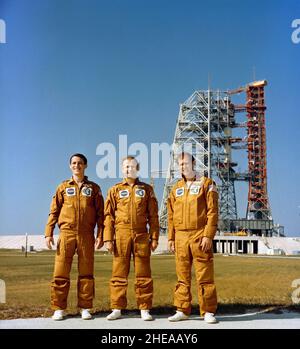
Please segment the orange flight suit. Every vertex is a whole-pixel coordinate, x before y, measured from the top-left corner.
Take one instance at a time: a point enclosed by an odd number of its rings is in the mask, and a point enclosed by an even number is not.
[[[196,178],[188,188],[185,179],[181,179],[173,186],[168,199],[168,240],[175,241],[176,270],[178,281],[175,289],[174,298],[174,304],[179,311],[183,311],[186,314],[190,314],[192,297],[191,292],[191,272],[192,264],[194,264],[195,271],[198,287],[198,297],[201,316],[206,312],[215,313],[217,308],[217,301],[216,288],[214,284],[213,254],[212,250],[206,253],[200,248],[201,239],[204,237],[214,238],[217,229],[218,219],[218,194],[215,183],[210,179],[206,177]]]
[[[115,185],[109,190],[105,205],[104,241],[114,241],[114,252],[112,274],[110,282],[111,309],[125,309],[127,305],[127,296],[128,276],[130,268],[131,253],[133,257],[135,272],[135,289],[137,304],[139,309],[149,309],[152,307],[153,291],[153,281],[151,276],[150,259],[151,252],[150,245],[150,240],[158,240],[159,236],[158,207],[157,200],[151,186],[136,179],[134,186],[130,186],[125,179],[122,182]]]
[[[49,216],[45,231],[45,237],[51,237],[57,222],[60,229],[60,234],[57,242],[57,246],[53,279],[51,285],[51,306],[53,310],[62,309],[66,309],[67,305],[67,300],[70,284],[70,273],[73,257],[76,251],[78,255],[78,280],[77,284],[78,298],[78,307],[85,309],[92,308],[94,293],[94,278],[93,274],[94,266],[94,244],[95,240],[94,231],[95,226],[97,223],[97,237],[103,241],[104,202],[100,187],[95,183],[90,181],[84,176],[84,182],[79,190],[77,183],[72,178],[61,183],[57,188],[56,193],[53,197]]]

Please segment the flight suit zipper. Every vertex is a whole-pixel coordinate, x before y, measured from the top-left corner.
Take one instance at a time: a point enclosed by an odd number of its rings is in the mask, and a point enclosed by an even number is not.
[[[79,189],[79,187],[77,183],[76,184],[78,188],[78,210],[77,208],[78,214],[78,220],[77,233],[79,233],[80,227],[79,229],[80,225],[81,218],[80,215],[80,200],[81,190],[83,187],[83,183]]]
[[[193,179],[188,187],[187,182],[185,182],[185,199],[185,203],[184,212],[186,212],[188,213],[184,215],[184,226],[186,230],[187,228],[187,221],[190,216],[190,205],[187,205],[187,200],[190,190],[191,187],[195,180],[196,179]]]
[[[134,224],[137,223],[132,221],[136,218],[135,217],[133,214],[134,210],[133,211],[134,201],[134,196],[133,196],[135,184],[132,186],[130,186],[131,192],[131,196],[130,194],[131,200],[131,228],[133,231]]]
[[[81,188],[79,188],[80,187],[76,184],[78,188],[78,208],[77,207],[78,215],[78,220],[77,233],[79,233],[80,219],[80,196]]]
[[[183,213],[187,212],[186,211],[187,205],[187,195],[188,189],[186,184],[185,182],[185,187],[184,194],[185,198],[184,199],[184,204],[183,211],[184,211]],[[184,229],[186,229],[187,225],[186,218],[186,214],[183,214],[184,224],[182,225],[184,225]]]

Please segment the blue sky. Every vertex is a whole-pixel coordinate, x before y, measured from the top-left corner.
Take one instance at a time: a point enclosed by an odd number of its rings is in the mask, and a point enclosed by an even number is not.
[[[300,148],[300,91],[300,44],[294,44],[291,39],[293,19],[300,18],[300,1],[218,0],[214,1],[118,0],[103,1],[29,0],[0,0],[0,18],[6,22],[6,44],[0,44],[0,144],[1,178],[0,191],[0,235],[23,233],[43,234],[52,194],[59,183],[70,176],[68,161],[70,153],[83,152],[89,159],[88,176],[101,185],[104,194],[117,180],[99,179],[96,174],[96,165],[100,158],[96,153],[97,145],[105,141],[117,145],[119,134],[127,134],[129,143],[142,142],[150,146],[151,142],[172,142],[180,103],[184,101],[197,89],[207,89],[208,73],[211,77],[211,87],[215,89],[232,89],[253,81],[253,66],[257,79],[267,79],[266,95],[268,189],[274,221],[284,225],[287,236],[300,236],[300,165],[298,160]],[[241,217],[246,213],[245,188],[237,189],[238,203]],[[162,197],[162,180],[155,185],[158,198]]]

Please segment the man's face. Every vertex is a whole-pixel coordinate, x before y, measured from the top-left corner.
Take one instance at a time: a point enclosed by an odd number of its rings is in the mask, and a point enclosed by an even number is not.
[[[193,169],[193,165],[192,158],[189,156],[183,156],[185,157],[180,157],[178,160],[179,169],[182,175],[183,175],[187,178],[191,178],[194,177],[195,173],[195,172]]]
[[[137,172],[137,164],[136,160],[132,159],[125,159],[123,162],[122,167],[122,171],[124,178],[134,178],[134,179],[138,177]]]
[[[84,172],[87,167],[86,163],[85,165],[83,159],[79,158],[81,157],[73,156],[71,160],[70,167],[71,170],[73,175],[79,176],[83,176],[84,174]]]

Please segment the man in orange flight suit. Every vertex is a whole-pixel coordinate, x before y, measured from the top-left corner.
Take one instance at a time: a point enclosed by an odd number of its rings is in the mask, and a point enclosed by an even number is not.
[[[121,317],[121,310],[126,308],[127,304],[127,296],[128,276],[130,267],[131,253],[133,256],[136,280],[135,283],[135,290],[138,308],[141,310],[141,318],[146,321],[153,320],[149,312],[152,306],[153,290],[153,281],[151,276],[150,259],[151,251],[155,251],[158,245],[159,232],[158,213],[158,204],[152,187],[146,183],[140,182],[137,176],[139,165],[134,157],[129,156],[123,160],[122,167],[124,178],[122,182],[115,185],[109,190],[105,205],[105,217],[104,240],[106,248],[114,254],[113,259],[113,264],[112,277],[110,281],[110,289],[112,313],[107,316],[107,320],[115,320]],[[149,225],[149,233],[146,226]]]
[[[64,318],[70,284],[70,273],[73,257],[76,251],[78,255],[78,281],[77,285],[78,297],[78,306],[81,310],[82,319],[91,319],[90,309],[93,305],[94,289],[94,279],[93,275],[94,265],[94,248],[101,248],[103,245],[103,236],[104,202],[100,187],[95,183],[88,180],[84,173],[87,166],[87,160],[85,156],[81,154],[73,154],[70,159],[70,168],[72,172],[72,178],[61,183],[57,188],[56,193],[53,197],[49,216],[45,231],[46,245],[50,250],[54,244],[53,232],[57,222],[60,229],[60,234],[57,242],[57,246],[53,279],[51,285],[51,306],[54,311],[53,320],[61,320]],[[94,229],[97,223],[97,238],[95,242]]]
[[[171,322],[186,320],[191,312],[191,273],[192,263],[194,265],[198,288],[198,298],[201,315],[207,323],[216,323],[217,321],[214,316],[217,308],[217,301],[216,288],[214,282],[214,273],[213,260],[212,241],[216,233],[218,221],[218,194],[216,186],[212,179],[205,177],[197,178],[194,168],[195,162],[194,157],[188,153],[181,153],[178,158],[178,162],[182,177],[173,187],[168,198],[168,233],[169,249],[175,253],[176,261],[176,269],[178,280],[175,290],[174,297],[174,304],[177,308],[176,314],[168,318]]]

